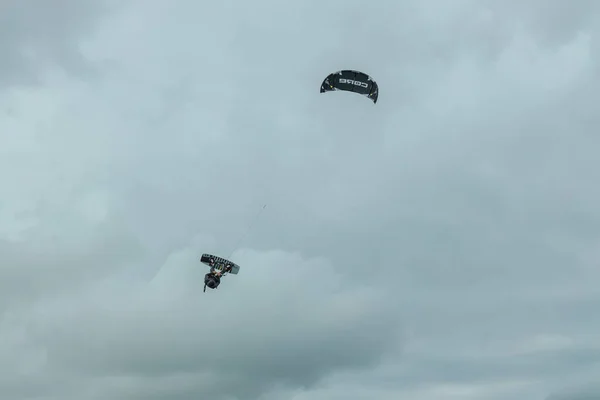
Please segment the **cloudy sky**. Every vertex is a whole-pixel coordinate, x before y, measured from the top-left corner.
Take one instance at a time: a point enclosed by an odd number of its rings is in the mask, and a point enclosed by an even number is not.
[[[532,0],[280,1],[274,0],[170,1],[2,0],[0,8],[0,395],[9,400],[398,400],[588,400],[600,398],[600,354],[600,111],[600,3],[590,0]],[[373,76],[381,86],[378,104],[350,93],[318,93],[324,76],[339,69],[359,69]],[[203,251],[229,257],[242,266],[240,275],[227,277],[217,291],[201,292],[205,267],[197,261]],[[268,205],[239,247],[235,247],[264,203]]]

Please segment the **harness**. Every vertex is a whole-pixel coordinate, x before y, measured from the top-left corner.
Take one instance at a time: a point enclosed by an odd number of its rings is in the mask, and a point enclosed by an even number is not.
[[[221,274],[221,278],[229,273],[225,270],[227,266],[230,266],[228,264],[220,263],[215,263],[215,265],[211,267],[211,272],[214,273],[214,271],[219,271]]]

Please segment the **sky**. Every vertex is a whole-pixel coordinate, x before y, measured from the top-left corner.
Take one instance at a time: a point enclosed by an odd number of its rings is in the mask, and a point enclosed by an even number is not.
[[[599,156],[600,3],[591,1],[409,0],[205,1],[3,0],[0,9],[0,394],[13,400],[373,400],[594,400],[600,398],[600,160]],[[318,93],[321,82],[331,71],[354,69],[369,73],[381,87],[377,104],[351,92]],[[241,266],[240,274],[227,276],[217,290],[201,291],[206,267],[198,261],[203,252],[229,257]]]

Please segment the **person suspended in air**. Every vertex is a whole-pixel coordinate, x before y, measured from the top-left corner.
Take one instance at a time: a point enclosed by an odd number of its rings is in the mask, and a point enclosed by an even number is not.
[[[210,271],[205,274],[204,283],[204,293],[207,287],[215,290],[220,284],[223,277],[228,274],[238,275],[240,268],[240,266],[226,259],[208,254],[203,254],[200,260],[202,263],[210,267]]]

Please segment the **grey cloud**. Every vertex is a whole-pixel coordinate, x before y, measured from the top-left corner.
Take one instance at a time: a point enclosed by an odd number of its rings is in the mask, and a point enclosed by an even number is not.
[[[600,9],[596,2],[587,0],[580,0],[568,5],[557,0],[553,0],[549,2],[531,1],[516,4],[512,4],[489,1],[484,3],[490,10],[501,18],[511,19],[513,26],[535,33],[538,40],[545,44],[552,46],[559,46],[567,44],[581,31],[596,30]]]
[[[548,396],[546,400],[594,400],[600,398],[600,386],[597,384],[589,384],[589,385],[576,388],[567,389]]]
[[[509,6],[495,2],[461,1],[450,6],[435,2],[406,2],[392,7],[386,2],[320,2],[202,3],[190,1],[168,4],[128,2],[106,15],[83,41],[74,31],[65,43],[77,43],[85,61],[101,72],[84,82],[54,77],[33,90],[2,99],[16,110],[11,119],[0,118],[2,192],[0,274],[5,277],[2,335],[3,391],[16,399],[45,392],[46,398],[135,398],[312,399],[413,398],[509,399],[536,398],[594,381],[597,372],[598,244],[597,77],[597,10],[593,3],[576,2],[567,10],[533,1]],[[269,205],[241,247],[231,256],[244,267],[240,276],[228,277],[219,290],[202,295],[200,252],[229,255],[262,204]],[[359,96],[317,92],[325,74],[345,67],[365,70],[381,83],[381,98],[375,106]]]
[[[90,33],[98,18],[98,13],[109,12],[108,3],[87,1],[58,0],[51,3],[38,0],[27,1],[5,1],[0,7],[0,50],[2,54],[2,67],[0,71],[0,84],[4,86],[27,85],[39,83],[47,69],[62,68],[74,74],[88,74],[93,71],[81,55],[78,46],[84,35]]]
[[[228,290],[216,294],[238,293],[247,300],[240,302],[239,298],[208,298],[200,303],[197,296],[203,272],[194,267],[183,269],[181,261],[188,260],[187,265],[193,265],[195,252],[190,249],[172,257],[150,287],[103,287],[89,290],[74,304],[69,296],[40,303],[27,323],[31,344],[41,346],[54,369],[47,372],[52,376],[76,376],[94,386],[99,377],[121,376],[133,386],[130,393],[127,388],[113,389],[114,398],[159,398],[160,394],[193,397],[194,393],[206,393],[220,399],[232,394],[240,398],[252,398],[276,382],[288,385],[310,386],[328,372],[340,368],[354,368],[376,363],[381,354],[396,347],[397,320],[384,320],[368,311],[373,308],[386,309],[377,292],[368,291],[361,293],[345,289],[331,290],[337,280],[326,261],[306,261],[283,253],[267,255],[252,252],[244,257],[250,265],[262,261],[263,273],[277,273],[279,264],[298,271],[290,278],[281,280],[278,287],[266,292],[258,277],[249,277],[250,286],[230,280]],[[312,296],[302,297],[289,289],[298,285],[307,287]],[[243,313],[234,318],[222,315],[223,308],[239,309]],[[315,273],[320,273],[324,280],[321,284],[309,286]],[[197,382],[176,388],[187,377]],[[48,394],[67,395],[67,391],[54,389]],[[28,379],[39,382],[38,377]]]
[[[117,225],[113,226],[108,225],[99,227],[67,242],[61,242],[61,238],[42,238],[43,242],[28,244],[9,242],[0,243],[0,251],[3,255],[2,261],[3,267],[0,273],[1,281],[0,286],[1,292],[0,296],[2,307],[23,301],[30,301],[37,298],[42,293],[50,294],[66,290],[78,285],[83,281],[98,279],[108,275],[116,269],[122,268],[134,262],[139,261],[143,254],[137,242]]]

